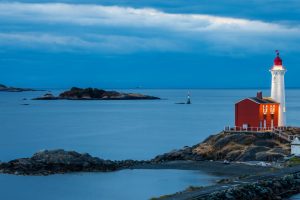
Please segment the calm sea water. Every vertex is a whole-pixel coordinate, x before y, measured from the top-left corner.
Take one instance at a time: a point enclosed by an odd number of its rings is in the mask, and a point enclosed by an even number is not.
[[[44,92],[0,93],[0,160],[5,161],[21,157],[28,157],[38,150],[62,148],[68,150],[75,150],[79,152],[87,152],[92,155],[107,159],[149,159],[159,154],[188,145],[196,144],[211,134],[217,133],[227,125],[234,125],[234,103],[242,98],[256,95],[256,90],[190,90],[192,101],[192,105],[180,105],[175,103],[185,101],[187,90],[124,90],[131,92],[137,92],[161,97],[164,100],[152,101],[34,101],[29,99],[45,94]],[[196,171],[171,170],[125,170],[120,172],[106,173],[92,173],[65,175],[60,175],[45,177],[28,177],[5,175],[0,175],[0,196],[4,199],[42,199],[89,199],[144,199],[181,190],[191,185],[202,185],[211,184],[217,177]],[[290,125],[300,126],[300,90],[287,90],[287,120]],[[265,95],[269,95],[269,91],[265,90]],[[54,91],[55,95],[61,91]]]

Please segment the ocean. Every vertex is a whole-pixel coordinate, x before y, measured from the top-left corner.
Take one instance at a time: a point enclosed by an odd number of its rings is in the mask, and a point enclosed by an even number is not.
[[[42,95],[46,92],[0,93],[0,160],[5,161],[22,157],[29,157],[35,152],[45,149],[57,149],[74,150],[82,153],[87,152],[94,156],[112,160],[131,159],[150,159],[160,154],[198,143],[210,135],[220,132],[225,126],[234,125],[234,103],[242,98],[256,95],[256,90],[246,89],[196,89],[192,90],[176,89],[169,90],[163,89],[152,89],[146,90],[139,89],[135,90],[121,90],[127,92],[136,92],[161,97],[163,100],[113,101],[36,101],[29,100]],[[200,171],[178,170],[123,170],[118,172],[102,173],[78,173],[43,177],[0,175],[0,199],[61,199],[65,200],[96,199],[146,199],[183,190],[191,185],[196,186],[213,184],[220,177]],[[287,99],[287,121],[289,125],[300,126],[300,89],[288,89],[286,93]],[[192,105],[175,104],[185,102],[188,91],[191,95]],[[262,90],[265,95],[269,96],[269,90]],[[60,94],[60,90],[53,90],[53,94]]]

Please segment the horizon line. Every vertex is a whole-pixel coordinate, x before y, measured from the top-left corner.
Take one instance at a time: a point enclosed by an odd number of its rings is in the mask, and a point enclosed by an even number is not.
[[[29,87],[32,89],[41,89],[46,90],[50,89],[55,90],[65,89],[69,89],[73,87],[84,88],[90,88],[109,89],[126,89],[145,90],[152,90],[156,89],[167,90],[178,90],[180,89],[185,90],[183,89],[190,90],[202,89],[205,90],[214,90],[212,89],[219,90],[221,89],[226,90],[237,90],[241,89],[254,90],[264,90],[271,89],[271,87],[260,87],[262,88],[254,87],[144,87],[146,88],[140,87],[91,87],[77,86],[74,86],[70,87]],[[284,89],[300,89],[300,87],[287,87]]]

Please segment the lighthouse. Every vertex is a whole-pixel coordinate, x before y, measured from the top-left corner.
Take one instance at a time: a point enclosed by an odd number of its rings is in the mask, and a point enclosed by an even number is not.
[[[279,55],[279,51],[277,50],[276,49],[276,54],[277,54],[276,58],[274,60],[274,64],[270,70],[272,76],[271,89],[271,98],[277,102],[279,103],[278,118],[278,126],[286,126],[286,113],[285,94],[285,87],[284,76],[287,70],[286,69],[282,64],[282,60]]]
[[[275,128],[282,127],[286,126],[286,112],[285,91],[285,87],[284,76],[287,70],[283,65],[282,59],[280,58],[278,49],[276,51],[276,58],[274,59],[274,63],[270,70],[272,76],[271,89],[271,97],[263,97],[262,92],[257,93],[256,97],[250,97],[243,99],[239,101],[235,104],[235,130],[246,130],[267,131],[271,131]]]

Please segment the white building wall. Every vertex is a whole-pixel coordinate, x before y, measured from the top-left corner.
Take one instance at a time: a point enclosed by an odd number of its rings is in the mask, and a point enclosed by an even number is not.
[[[297,156],[299,156],[300,154],[300,141],[297,136],[291,143],[291,154],[293,154]]]
[[[291,145],[291,154],[293,154],[299,156],[300,154],[300,145]]]
[[[271,97],[271,98],[279,103],[280,103],[279,108],[279,113],[278,126],[286,126],[286,114],[285,95],[285,84],[284,77],[286,70],[281,66],[274,66],[270,71],[272,75]]]

